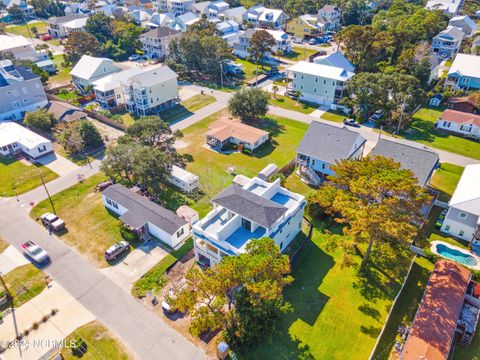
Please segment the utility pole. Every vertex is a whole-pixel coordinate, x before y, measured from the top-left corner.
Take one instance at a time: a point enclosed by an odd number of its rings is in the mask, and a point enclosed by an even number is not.
[[[40,177],[43,185],[48,197],[52,207],[53,212],[56,216],[56,210],[53,202],[49,192],[44,181],[42,174],[40,174]]]
[[[224,62],[220,61],[220,65],[221,79],[221,86],[223,89],[223,63]]]
[[[86,158],[88,164],[90,168],[90,169],[94,169],[93,168],[88,155],[86,151],[84,151],[84,154]]]

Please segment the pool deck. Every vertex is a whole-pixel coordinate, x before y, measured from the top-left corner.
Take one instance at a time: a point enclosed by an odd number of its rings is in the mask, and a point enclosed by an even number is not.
[[[477,255],[468,250],[455,246],[444,241],[443,241],[436,240],[431,242],[431,245],[430,250],[435,254],[449,260],[455,261],[461,265],[472,270],[480,270],[480,256]],[[438,253],[436,248],[439,244],[443,245],[452,249],[453,249],[470,256],[476,259],[478,265],[472,266],[464,264],[463,264],[455,260]]]

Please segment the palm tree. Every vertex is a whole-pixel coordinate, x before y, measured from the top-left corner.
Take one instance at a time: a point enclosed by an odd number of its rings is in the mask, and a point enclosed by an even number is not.
[[[279,89],[279,88],[278,86],[274,84],[272,87],[273,95],[274,98],[276,98],[276,93]]]

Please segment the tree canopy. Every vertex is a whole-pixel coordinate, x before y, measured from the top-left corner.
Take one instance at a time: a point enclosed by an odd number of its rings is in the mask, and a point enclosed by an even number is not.
[[[322,209],[328,214],[334,216],[336,221],[346,225],[343,232],[349,237],[347,241],[343,241],[335,244],[344,250],[344,265],[352,264],[352,254],[356,251],[361,251],[360,244],[368,244],[363,258],[362,267],[368,260],[374,243],[398,242],[407,244],[412,241],[418,230],[416,224],[421,222],[421,210],[430,197],[420,185],[411,170],[401,169],[399,164],[390,159],[378,156],[360,159],[345,160],[331,167],[335,175],[329,176],[328,181],[309,198],[310,206]]]
[[[289,275],[290,271],[289,257],[281,254],[273,239],[267,238],[253,240],[246,245],[246,253],[231,257],[224,257],[220,263],[204,271],[195,266],[190,269],[186,276],[186,283],[184,287],[177,289],[175,296],[169,299],[176,308],[183,312],[188,312],[192,319],[190,331],[195,337],[206,331],[224,330],[228,342],[235,346],[247,346],[261,341],[272,333],[276,321],[280,314],[288,310],[288,304],[284,301],[282,292],[285,286],[291,283],[294,279]]]
[[[271,50],[275,46],[276,42],[274,38],[270,33],[265,30],[259,30],[254,33],[250,42],[250,47],[248,50],[255,63],[263,65],[263,60],[266,54],[274,52]]]
[[[52,114],[48,113],[45,109],[41,109],[25,113],[24,123],[29,127],[33,129],[49,132],[52,128],[55,125],[56,121]]]
[[[268,110],[268,106],[269,94],[257,88],[242,88],[233,95],[233,96],[229,101],[229,109],[232,115],[239,117],[243,121],[254,121],[266,114]]]

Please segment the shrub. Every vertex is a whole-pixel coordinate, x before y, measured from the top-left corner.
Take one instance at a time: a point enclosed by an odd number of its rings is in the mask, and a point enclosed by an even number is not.
[[[439,258],[439,256],[431,251],[429,247],[423,249],[424,255],[424,257],[433,263],[437,263],[436,262]]]
[[[252,151],[249,149],[244,148],[243,151],[243,152],[247,154],[251,154]]]
[[[24,123],[28,126],[34,129],[50,132],[52,128],[56,122],[56,121],[52,114],[48,113],[45,109],[41,109],[31,112],[27,112],[24,119]]]
[[[130,243],[134,243],[138,241],[139,239],[138,235],[122,225],[120,225],[120,233],[122,237],[122,238]]]

